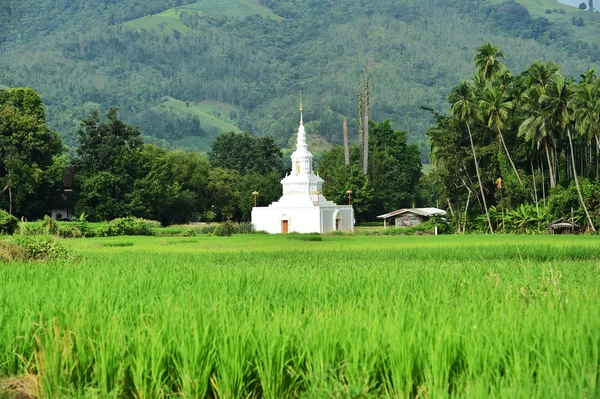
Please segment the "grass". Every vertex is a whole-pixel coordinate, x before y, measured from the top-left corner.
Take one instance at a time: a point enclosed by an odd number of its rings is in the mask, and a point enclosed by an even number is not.
[[[262,6],[258,0],[204,0],[184,6],[169,9],[158,14],[152,15],[129,21],[124,24],[127,27],[139,30],[145,29],[162,31],[175,30],[186,33],[189,29],[180,19],[182,13],[187,12],[195,12],[202,16],[209,16],[217,19],[222,17],[242,19],[252,15],[260,15],[267,18],[280,19],[280,17],[273,13],[269,8]]]
[[[221,398],[350,397],[356,398],[443,397],[480,398],[598,397],[600,393],[600,250],[597,236],[461,236],[395,237],[324,236],[319,243],[268,235],[235,235],[231,237],[124,237],[63,240],[63,244],[82,255],[79,262],[58,261],[44,264],[0,263],[0,380],[33,375],[43,397],[217,397]]]

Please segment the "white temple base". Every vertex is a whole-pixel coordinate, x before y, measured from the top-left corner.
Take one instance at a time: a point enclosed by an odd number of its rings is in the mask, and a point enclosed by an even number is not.
[[[326,205],[316,206],[279,206],[278,202],[266,207],[255,207],[252,211],[252,221],[257,231],[264,231],[271,234],[290,233],[327,233],[335,231],[343,231],[350,232],[354,231],[354,212],[351,206]]]

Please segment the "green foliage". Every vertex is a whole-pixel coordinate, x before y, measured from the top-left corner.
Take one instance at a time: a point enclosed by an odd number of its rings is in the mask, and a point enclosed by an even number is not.
[[[17,230],[19,222],[17,218],[11,215],[7,212],[1,209],[0,210],[0,234],[13,234]]]
[[[123,218],[118,218],[111,221],[103,232],[103,235],[108,236],[150,236],[154,234],[151,228],[154,224],[138,218],[132,217],[127,217]]]
[[[352,147],[351,152],[351,163],[348,167],[344,163],[343,147],[337,147],[324,154],[318,172],[325,181],[323,187],[324,195],[328,198],[339,204],[347,203],[347,190],[352,189],[352,203],[355,209],[356,219],[360,221],[373,219],[377,215],[404,207],[411,206],[416,198],[416,190],[421,173],[421,164],[418,146],[407,144],[406,132],[393,130],[390,119],[380,123],[370,121],[369,169],[368,175],[364,175],[359,165],[358,148]]]
[[[66,248],[54,239],[46,237],[32,237],[19,235],[15,235],[12,239],[0,241],[0,260],[4,262],[17,261],[51,261],[63,259],[78,259],[70,250]]]
[[[224,237],[228,237],[234,234],[234,229],[233,225],[234,224],[229,221],[220,224],[215,228],[214,233],[215,236]]]
[[[13,214],[21,216],[27,214],[31,217],[38,217],[45,213],[47,204],[55,193],[62,179],[62,173],[57,176],[53,171],[54,157],[62,151],[62,143],[57,133],[50,131],[47,127],[42,100],[38,93],[31,89],[0,90],[0,208],[13,210]]]
[[[471,54],[486,39],[515,51],[509,60],[513,68],[521,68],[536,59],[553,58],[573,72],[600,58],[593,34],[581,34],[563,23],[558,12],[541,19],[532,15],[537,2],[524,2],[527,8],[515,1],[457,1],[437,2],[376,0],[365,4],[350,0],[330,2],[258,1],[144,1],[127,0],[97,4],[76,0],[58,6],[46,0],[39,2],[24,0],[5,8],[11,11],[0,16],[6,41],[0,59],[0,84],[9,86],[30,85],[44,93],[48,104],[50,125],[61,132],[68,145],[76,145],[77,121],[88,115],[92,106],[104,113],[111,106],[119,106],[122,118],[168,146],[208,150],[210,141],[217,133],[231,131],[233,126],[259,136],[274,136],[278,145],[288,146],[298,118],[289,111],[296,108],[298,89],[306,92],[306,116],[320,136],[332,144],[341,145],[341,118],[349,115],[350,129],[356,141],[355,78],[369,65],[374,97],[371,108],[379,121],[389,117],[409,133],[410,142],[419,142],[424,157],[427,145],[423,134],[431,124],[430,116],[418,109],[423,103],[440,111],[446,108],[442,97],[458,78],[472,73]],[[220,112],[207,112],[202,104],[208,102],[231,108],[235,118]],[[451,53],[440,52],[437,48],[453,48]],[[464,29],[456,30],[457,20]],[[596,25],[588,22],[584,30]],[[572,15],[564,16],[568,24]]]
[[[263,175],[273,172],[282,174],[283,170],[283,162],[281,149],[275,145],[273,138],[269,137],[262,137],[256,138],[247,133],[238,133],[230,132],[219,135],[212,144],[212,148],[209,154],[209,160],[214,167],[234,170],[243,175],[251,172],[255,172]]]

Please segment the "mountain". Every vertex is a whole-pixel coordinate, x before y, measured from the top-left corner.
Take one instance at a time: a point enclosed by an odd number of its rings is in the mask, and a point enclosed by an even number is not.
[[[444,95],[461,79],[474,75],[473,58],[477,47],[489,40],[507,53],[506,66],[518,72],[535,60],[551,60],[562,66],[564,74],[576,76],[599,63],[598,39],[600,15],[561,4],[553,0],[445,0],[198,0],[144,0],[0,0],[0,23],[4,28],[0,37],[0,87],[33,86],[44,98],[50,127],[61,132],[66,144],[75,146],[78,121],[95,109],[103,112],[114,104],[125,121],[141,127],[149,142],[206,151],[218,132],[239,129],[258,135],[273,135],[281,146],[290,147],[298,120],[298,92],[303,90],[306,127],[324,146],[342,144],[342,117],[348,115],[351,133],[356,141],[357,94],[367,69],[371,92],[371,120],[391,118],[395,128],[407,130],[409,139],[420,144],[426,159],[427,145],[424,133],[433,121],[421,106],[447,111]],[[577,26],[580,17],[584,26]]]

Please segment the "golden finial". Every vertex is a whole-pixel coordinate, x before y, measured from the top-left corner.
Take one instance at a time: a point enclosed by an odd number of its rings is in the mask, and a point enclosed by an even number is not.
[[[302,98],[302,91],[300,91],[300,109],[301,113],[303,111]]]

